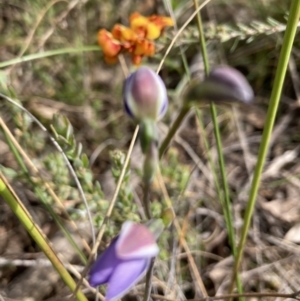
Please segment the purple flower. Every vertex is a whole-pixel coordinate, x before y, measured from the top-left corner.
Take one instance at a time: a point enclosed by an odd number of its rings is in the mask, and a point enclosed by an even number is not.
[[[250,85],[247,80],[242,73],[235,69],[231,67],[227,66],[218,66],[212,70],[204,81],[200,83],[196,80],[189,86],[186,92],[185,98],[187,102],[209,101],[213,101],[217,103],[224,102],[241,102],[247,104],[251,103],[254,97],[254,93]]]
[[[168,105],[168,101],[166,88],[160,76],[156,74],[153,70],[147,67],[140,67],[138,70],[129,75],[124,84],[123,91],[124,106],[126,111],[129,116],[135,119],[139,122],[142,120],[147,119],[155,120],[156,121],[162,118],[166,112]]]
[[[149,266],[151,258],[156,256],[159,251],[154,235],[150,231],[145,225],[133,223],[128,221],[123,224],[120,234],[116,237],[115,237],[110,245],[97,260],[92,267],[89,274],[89,284],[94,287],[103,284],[108,283],[108,287],[106,295],[106,300],[109,301],[118,299],[134,286],[145,274]]]

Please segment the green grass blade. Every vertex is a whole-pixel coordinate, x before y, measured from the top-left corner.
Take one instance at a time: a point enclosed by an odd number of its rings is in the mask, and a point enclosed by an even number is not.
[[[178,129],[179,129],[180,125],[189,111],[189,107],[183,105],[179,114],[169,130],[159,149],[159,159],[161,159],[164,153],[169,145],[170,142]]]
[[[31,54],[6,61],[2,62],[0,62],[0,68],[2,68],[6,67],[20,63],[34,60],[52,56],[66,54],[78,53],[85,52],[95,51],[99,51],[101,50],[99,46],[93,45],[91,46],[85,46],[74,48],[67,48],[52,50],[46,51],[44,52]]]
[[[73,293],[75,291],[76,285],[73,279],[55,253],[55,252],[45,238],[41,231],[34,222],[32,218],[18,197],[8,183],[2,174],[0,172],[0,194],[23,225],[27,231],[31,236],[47,257],[51,262],[54,267],[60,275],[60,276],[65,283],[70,289]],[[84,294],[78,289],[76,296],[79,301],[88,301]]]
[[[279,103],[290,55],[297,28],[298,21],[300,16],[300,0],[292,0],[287,26],[279,59],[272,91],[265,125],[259,150],[257,163],[255,169],[248,202],[245,214],[241,237],[237,250],[237,255],[234,268],[234,272],[231,284],[230,293],[233,289],[235,280],[234,278],[238,271],[242,258],[245,244],[256,201],[258,191],[260,184],[261,176],[269,146],[269,143]]]

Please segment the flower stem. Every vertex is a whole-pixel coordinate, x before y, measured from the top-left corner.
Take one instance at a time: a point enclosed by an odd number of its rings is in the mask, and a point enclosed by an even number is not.
[[[220,132],[217,117],[217,112],[215,104],[211,102],[210,108],[212,119],[214,127],[214,133],[216,141],[221,176],[222,184],[224,192],[224,200],[225,201],[221,200],[223,211],[227,227],[228,234],[233,256],[236,257],[236,249],[234,233],[233,220],[232,212],[231,207],[229,190],[225,167],[225,163],[223,154],[223,150]],[[206,44],[201,16],[200,11],[197,15],[197,23],[199,34],[200,45],[202,53],[204,64],[206,77],[209,73],[209,61],[207,51]],[[241,281],[238,274],[236,274],[236,278],[238,290],[239,293],[243,293]],[[195,11],[198,7],[197,0],[194,0]]]
[[[151,214],[149,202],[149,195],[151,186],[151,182],[147,180],[144,180],[143,197],[143,203],[145,211],[146,216],[149,221],[151,218]]]
[[[154,270],[155,258],[152,258],[150,264],[149,268],[146,275],[146,285],[144,295],[143,301],[148,301],[150,296],[152,285],[152,278]]]
[[[169,130],[167,135],[161,145],[159,149],[159,159],[161,159],[167,148],[169,144],[176,132],[179,128],[183,120],[189,111],[189,107],[185,106],[184,105],[181,109],[179,114]]]
[[[280,55],[270,100],[270,104],[268,109],[266,121],[259,150],[257,163],[255,169],[248,203],[245,214],[241,237],[239,243],[237,250],[237,255],[230,287],[230,292],[233,292],[235,281],[235,276],[238,272],[242,258],[245,244],[249,228],[253,213],[258,191],[260,184],[261,176],[269,146],[269,144],[279,103],[290,55],[297,28],[298,21],[300,16],[300,0],[293,0],[291,4],[287,26]]]

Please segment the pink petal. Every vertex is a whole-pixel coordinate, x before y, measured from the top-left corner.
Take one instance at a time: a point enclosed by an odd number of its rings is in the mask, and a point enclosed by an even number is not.
[[[159,250],[154,237],[148,228],[144,225],[135,223],[128,221],[123,224],[120,234],[119,238],[116,245],[116,252],[118,257],[122,259],[143,258],[149,258],[154,257],[158,254]]]

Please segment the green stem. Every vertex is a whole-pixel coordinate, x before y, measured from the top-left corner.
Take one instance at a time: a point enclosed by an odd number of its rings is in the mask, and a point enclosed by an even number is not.
[[[187,106],[183,106],[179,114],[173,124],[169,130],[167,135],[161,145],[159,149],[159,159],[161,159],[169,144],[176,132],[180,126],[183,120],[189,111],[189,109]]]
[[[151,185],[151,182],[147,180],[144,180],[143,197],[143,203],[145,211],[146,216],[149,221],[151,218],[151,213],[149,201],[149,197]]]
[[[154,270],[154,268],[155,258],[152,258],[151,261],[149,268],[146,275],[146,285],[144,294],[143,301],[148,301],[150,296],[152,285],[152,278]]]
[[[231,207],[229,189],[228,184],[225,167],[225,163],[223,153],[223,149],[219,127],[217,117],[217,112],[215,104],[211,102],[210,108],[212,119],[214,127],[214,133],[216,141],[218,156],[219,160],[219,164],[221,175],[222,184],[224,191],[224,201],[221,200],[222,204],[223,211],[226,222],[229,240],[234,258],[236,257],[236,247],[234,234],[233,219]],[[206,77],[208,75],[210,70],[205,38],[204,33],[200,12],[197,15],[197,22],[199,33],[200,45],[202,53],[204,64]],[[241,281],[238,274],[236,274],[236,278],[238,290],[239,294],[243,292]],[[198,5],[197,0],[194,0],[194,5],[196,10],[198,9]]]
[[[200,135],[203,138],[205,149],[207,153],[208,158],[210,165],[211,170],[213,174],[215,186],[218,194],[218,196],[220,199],[222,207],[223,208],[225,207],[223,198],[224,200],[223,192],[221,189],[219,181],[216,170],[215,164],[211,155],[209,142],[208,141],[207,136],[205,132],[204,125],[201,112],[197,107],[196,110],[196,115],[198,119],[199,124],[201,131]],[[227,226],[227,215],[224,214],[226,224]]]
[[[3,68],[12,65],[24,62],[38,59],[57,55],[66,54],[77,53],[95,51],[99,51],[101,50],[99,46],[81,46],[83,47],[73,48],[67,48],[52,50],[46,51],[44,52],[31,54],[6,61],[2,62],[0,62],[0,68]]]
[[[199,33],[200,46],[202,54],[205,69],[205,73],[207,76],[210,70],[209,63],[209,61],[207,51],[206,44],[203,27],[201,16],[200,12],[198,12],[196,16],[197,21],[197,25]],[[194,0],[195,11],[196,10],[198,10],[198,4],[197,0]]]
[[[298,21],[300,16],[300,0],[293,0],[291,4],[288,21],[281,51],[272,91],[270,99],[270,103],[267,114],[266,122],[263,133],[258,155],[258,160],[255,169],[252,184],[250,191],[249,200],[247,206],[240,241],[237,250],[237,255],[235,263],[233,276],[230,288],[230,292],[232,292],[234,287],[235,276],[238,272],[241,261],[248,232],[254,209],[258,191],[260,184],[261,176],[269,146],[269,144],[278,107],[288,64],[291,51],[297,28]]]
[[[72,292],[75,292],[76,284],[71,276],[66,269],[63,264],[57,256],[52,248],[43,235],[41,231],[34,222],[27,210],[19,199],[2,174],[0,174],[0,194],[23,225],[27,231],[51,262],[54,267],[60,275],[62,279]],[[79,301],[87,301],[87,299],[83,293],[79,289],[76,294],[76,296]]]

